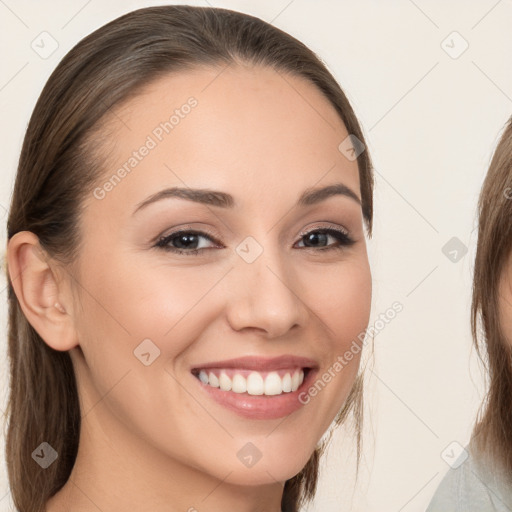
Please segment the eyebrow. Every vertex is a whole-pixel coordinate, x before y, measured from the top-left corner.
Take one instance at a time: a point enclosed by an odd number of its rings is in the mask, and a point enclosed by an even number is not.
[[[133,213],[134,214],[151,204],[164,199],[173,198],[179,198],[207,205],[225,208],[233,208],[237,205],[233,196],[224,192],[207,189],[199,189],[172,187],[160,191],[152,195],[137,205]],[[342,183],[338,183],[321,188],[310,188],[305,190],[301,195],[296,203],[296,207],[302,207],[314,205],[333,196],[339,195],[347,197],[353,200],[361,206],[361,201],[357,195],[348,187]]]

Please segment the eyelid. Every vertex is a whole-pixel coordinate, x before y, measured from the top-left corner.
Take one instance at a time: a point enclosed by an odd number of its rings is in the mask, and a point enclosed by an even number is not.
[[[318,221],[322,225],[316,226],[311,226],[305,230],[304,230],[299,233],[299,237],[303,237],[313,231],[321,230],[326,229],[332,229],[341,232],[347,236],[351,236],[349,230],[343,226],[336,224],[334,224],[328,221]]]
[[[219,243],[218,239],[220,238],[216,233],[208,228],[195,228],[188,224],[184,224],[176,227],[168,233],[164,232],[164,234],[158,235],[153,241],[153,243],[157,243],[163,239],[165,239],[171,236],[176,235],[182,232],[191,232],[196,233],[199,235],[208,235],[214,242]]]

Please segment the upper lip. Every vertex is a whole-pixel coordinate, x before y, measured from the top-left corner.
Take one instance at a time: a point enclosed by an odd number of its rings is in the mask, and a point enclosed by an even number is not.
[[[318,364],[315,360],[288,354],[277,357],[271,358],[252,356],[247,356],[226,360],[217,361],[213,362],[195,365],[191,368],[194,370],[212,368],[225,368],[244,369],[258,371],[270,371],[295,367],[310,368],[317,368]]]

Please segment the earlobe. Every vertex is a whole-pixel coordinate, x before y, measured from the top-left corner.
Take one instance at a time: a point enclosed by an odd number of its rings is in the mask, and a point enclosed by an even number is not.
[[[9,241],[7,248],[7,266],[10,279],[21,308],[28,321],[48,345],[55,350],[64,351],[71,349],[78,344],[72,316],[70,312],[70,298],[65,296],[65,290],[59,288],[56,268],[40,245],[38,238],[34,233],[27,231],[17,232]]]

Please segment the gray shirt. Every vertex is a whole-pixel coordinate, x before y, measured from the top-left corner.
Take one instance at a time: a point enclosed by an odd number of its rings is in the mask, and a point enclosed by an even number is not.
[[[432,500],[425,512],[512,512],[512,486],[506,483],[499,473],[491,470],[473,456],[466,447],[469,454],[468,458],[456,469],[450,468],[437,489]]]

